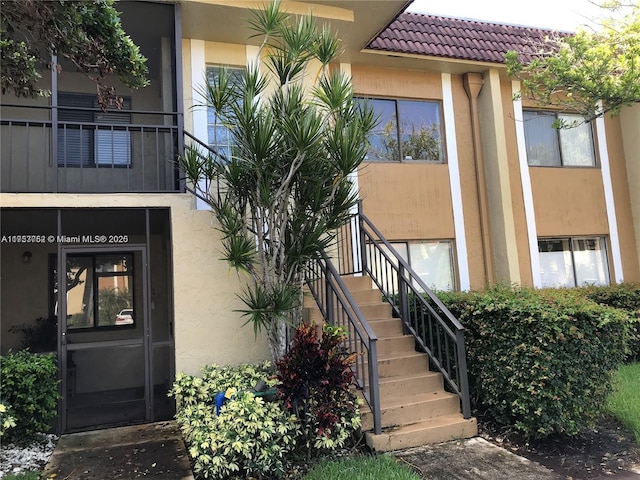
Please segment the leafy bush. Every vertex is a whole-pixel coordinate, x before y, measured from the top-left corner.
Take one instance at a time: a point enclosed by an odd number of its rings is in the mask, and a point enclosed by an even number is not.
[[[4,404],[0,402],[0,438],[5,435],[8,430],[16,426],[15,418],[11,414],[10,407],[8,407]]]
[[[296,438],[299,433],[297,419],[282,409],[278,403],[269,403],[247,391],[259,381],[268,378],[271,366],[267,363],[258,366],[244,365],[237,367],[220,367],[213,365],[202,369],[203,378],[178,374],[170,394],[178,399],[176,419],[189,446],[189,452],[193,460],[194,472],[204,478],[244,478],[269,475],[276,477],[283,476],[296,446]],[[238,393],[220,409],[220,415],[215,415],[215,395],[232,387]],[[272,379],[267,383],[272,384],[276,381]]]
[[[342,345],[344,334],[340,328],[325,325],[320,340],[317,326],[301,324],[296,331],[291,349],[278,364],[279,395],[286,407],[301,420],[303,435],[303,447],[309,455],[314,450],[332,450],[344,446],[346,441],[361,424],[357,398],[350,386],[353,379],[352,367],[354,355],[349,355]]]
[[[55,355],[37,355],[24,350],[15,353],[9,352],[6,356],[0,357],[0,403],[11,405],[11,412],[15,419],[16,425],[7,434],[8,438],[27,442],[34,438],[36,433],[49,430],[51,420],[55,417],[56,413],[58,395],[57,384],[57,368]]]
[[[592,286],[580,288],[580,291],[589,299],[597,303],[625,310],[629,314],[631,321],[630,325],[629,356],[629,360],[640,360],[640,283],[623,283],[606,286]]]
[[[611,374],[624,358],[628,334],[628,316],[621,310],[600,305],[586,299],[579,292],[564,290],[538,290],[498,286],[483,292],[467,293],[441,293],[442,300],[466,327],[466,340],[470,385],[476,409],[483,409],[499,423],[512,426],[527,436],[544,437],[553,433],[576,434],[593,423],[601,412],[611,388]]]

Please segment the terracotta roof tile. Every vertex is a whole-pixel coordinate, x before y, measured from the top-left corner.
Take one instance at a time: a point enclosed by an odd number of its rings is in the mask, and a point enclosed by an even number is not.
[[[367,49],[432,56],[497,63],[504,63],[504,53],[510,50],[517,50],[523,52],[523,61],[528,59],[526,53],[533,53],[531,45],[533,41],[539,41],[550,34],[551,30],[522,26],[508,25],[472,20],[411,13],[402,13],[368,45]]]

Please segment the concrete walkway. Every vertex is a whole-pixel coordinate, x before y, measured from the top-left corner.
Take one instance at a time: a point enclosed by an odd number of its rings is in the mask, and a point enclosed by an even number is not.
[[[479,437],[470,439],[426,446],[395,452],[395,456],[406,462],[421,473],[425,480],[560,480],[566,478],[540,465],[494,445]]]
[[[180,432],[175,422],[161,422],[152,424],[116,428],[66,435],[61,437],[52,456],[43,473],[41,479],[90,480],[132,480],[144,477],[155,477],[164,480],[193,480],[190,464]],[[496,446],[480,438],[476,438],[426,446],[395,452],[393,454],[422,473],[425,480],[559,480],[565,478],[540,465]]]
[[[64,435],[59,440],[54,452],[41,477],[45,480],[51,479],[60,480],[109,480],[113,479],[132,480],[144,477],[153,477],[165,480],[193,480],[189,461],[181,434],[175,422],[160,422],[151,424],[131,426]]]

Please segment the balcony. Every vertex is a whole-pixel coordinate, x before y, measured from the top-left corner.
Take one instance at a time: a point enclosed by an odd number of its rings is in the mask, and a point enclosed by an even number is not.
[[[0,192],[76,193],[181,192],[178,172],[175,161],[182,148],[182,133],[177,113],[138,111],[124,109],[105,112],[95,108],[77,107],[55,107],[36,105],[2,105],[1,120]]]

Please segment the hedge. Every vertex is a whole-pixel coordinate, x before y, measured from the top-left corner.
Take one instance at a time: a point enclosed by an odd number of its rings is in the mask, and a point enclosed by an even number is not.
[[[610,391],[612,371],[623,361],[627,349],[629,316],[625,311],[595,303],[574,290],[541,290],[497,286],[483,292],[438,294],[443,301],[466,328],[467,363],[473,404],[476,411],[485,412],[500,424],[513,427],[526,436],[541,438],[556,433],[575,435],[593,424],[600,414]]]

